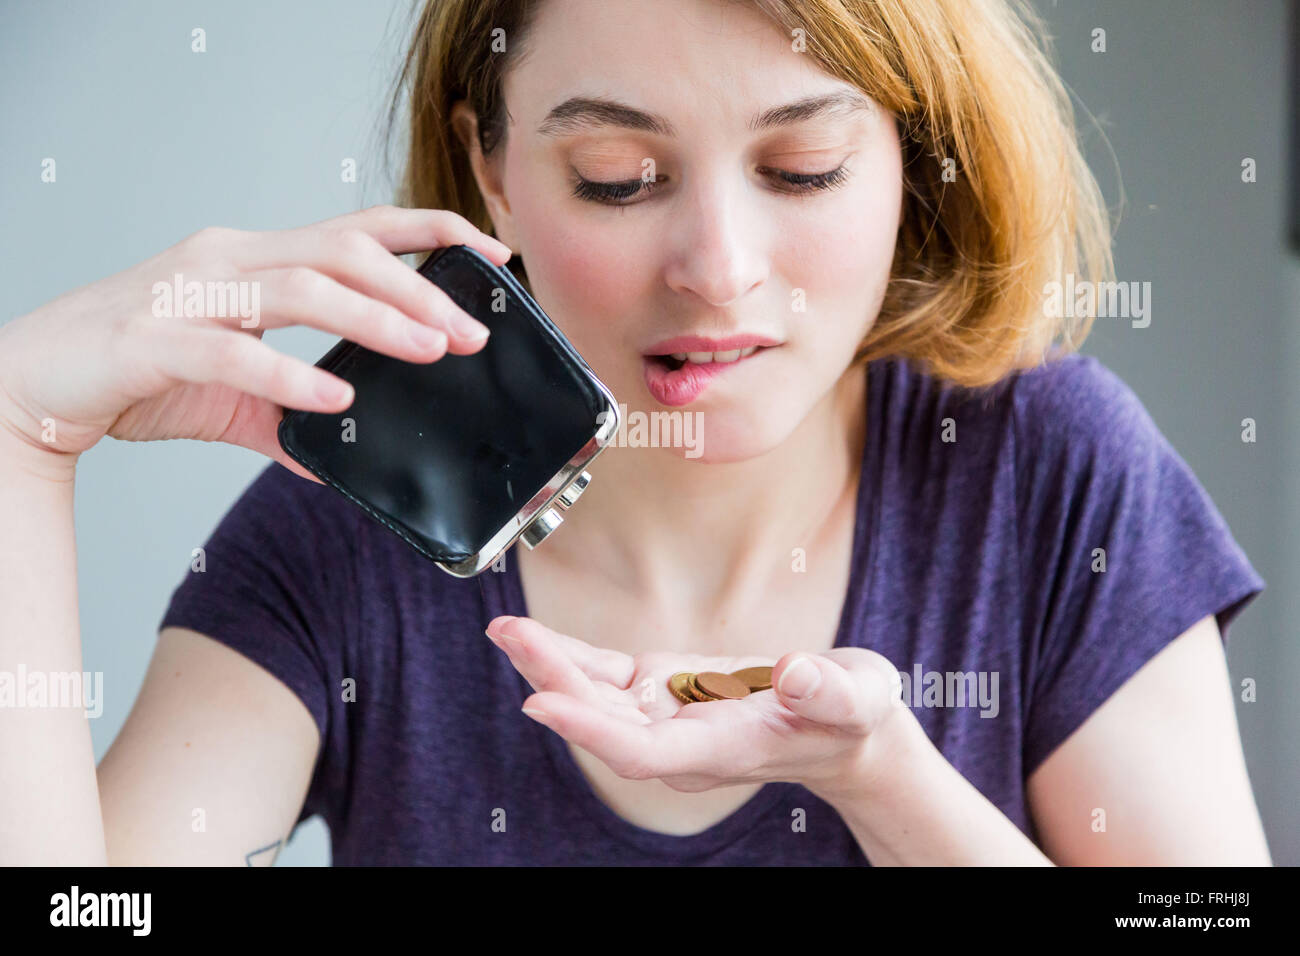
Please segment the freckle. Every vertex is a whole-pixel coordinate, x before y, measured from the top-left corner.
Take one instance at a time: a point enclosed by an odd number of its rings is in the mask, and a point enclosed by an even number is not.
[[[190,747],[191,746],[191,742],[188,741],[184,743],[186,747]]]
[[[180,675],[181,677],[181,673],[182,672],[179,671],[175,672],[175,676],[179,677]]]

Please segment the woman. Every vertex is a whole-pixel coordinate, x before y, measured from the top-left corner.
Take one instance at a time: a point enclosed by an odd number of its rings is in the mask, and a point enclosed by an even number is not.
[[[128,441],[184,437],[240,443],[276,460],[230,510],[173,596],[140,698],[96,776],[84,721],[65,711],[5,715],[1,814],[6,862],[269,863],[298,821],[320,812],[330,825],[334,863],[1266,864],[1270,860],[1244,766],[1221,642],[1228,623],[1263,586],[1204,492],[1128,388],[1095,361],[1072,354],[1090,325],[1044,309],[1047,283],[1110,275],[1106,214],[1074,139],[1068,100],[1020,14],[998,1],[432,0],[423,11],[403,74],[414,103],[404,202],[277,234],[205,230],[139,267],[63,297],[0,330],[3,524],[1,666],[79,671],[71,491],[77,457],[106,433]],[[305,323],[415,362],[482,348],[483,332],[393,256],[461,241],[512,267],[629,411],[699,413],[702,448],[609,448],[579,506],[537,552],[511,551],[501,572],[461,581],[444,574],[285,457],[274,438],[281,406],[339,412],[352,398],[334,379],[259,342],[263,328]],[[148,290],[173,274],[260,282],[263,321],[155,317]],[[772,688],[741,699],[682,705],[666,688],[671,674],[773,664]]]

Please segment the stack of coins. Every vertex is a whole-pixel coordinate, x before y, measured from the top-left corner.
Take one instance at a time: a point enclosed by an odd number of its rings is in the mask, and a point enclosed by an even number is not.
[[[684,703],[704,702],[727,699],[740,699],[751,693],[771,688],[771,666],[762,666],[742,669],[730,674],[709,671],[697,673],[683,672],[675,674],[669,679],[668,686],[672,694]]]

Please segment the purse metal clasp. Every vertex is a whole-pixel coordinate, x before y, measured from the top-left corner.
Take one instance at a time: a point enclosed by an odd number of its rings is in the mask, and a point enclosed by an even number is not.
[[[520,539],[530,551],[534,549],[563,522],[563,518],[555,506],[543,510],[537,517],[520,535]],[[584,470],[557,496],[556,501],[566,510],[574,505],[591,480],[591,474]]]

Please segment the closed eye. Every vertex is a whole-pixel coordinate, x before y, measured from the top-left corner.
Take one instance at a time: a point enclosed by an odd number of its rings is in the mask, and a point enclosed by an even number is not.
[[[600,182],[578,177],[573,194],[580,199],[611,204],[622,204],[643,190],[649,193],[654,186],[654,181],[645,181],[639,178],[627,181],[609,182]]]
[[[577,176],[572,194],[579,199],[611,205],[634,205],[629,201],[642,192],[649,193],[667,177],[657,177],[653,180],[636,179],[612,182],[600,182]],[[777,189],[790,193],[807,193],[835,188],[846,181],[849,175],[845,164],[824,173],[810,174],[792,173],[760,166],[760,171],[771,178],[777,185]]]

